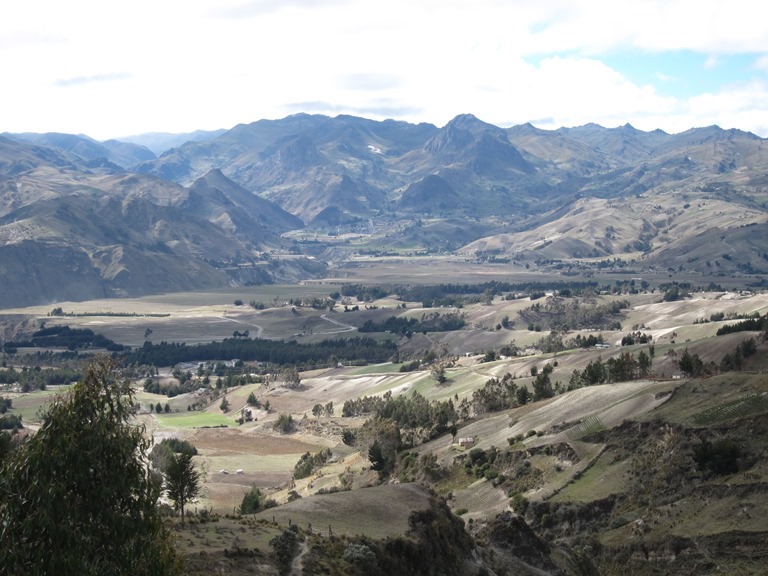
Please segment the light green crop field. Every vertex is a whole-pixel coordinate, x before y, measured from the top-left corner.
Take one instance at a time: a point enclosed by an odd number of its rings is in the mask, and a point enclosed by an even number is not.
[[[590,502],[624,491],[626,483],[624,477],[625,472],[629,469],[629,459],[614,463],[615,454],[609,450],[599,456],[592,466],[588,469],[577,479],[568,484],[550,500],[558,502]]]
[[[373,374],[386,374],[399,372],[401,366],[403,366],[403,363],[388,363],[382,364],[371,365],[351,371],[349,374],[353,376]]]
[[[222,414],[217,414],[193,411],[193,412],[180,413],[158,414],[155,417],[160,425],[168,427],[179,428],[194,428],[222,426],[233,427],[237,425],[233,418]]]
[[[22,417],[22,424],[35,424],[40,422],[39,413],[58,395],[64,395],[71,389],[71,385],[50,386],[46,391],[36,391],[28,393],[23,393],[1,394],[12,399],[12,407],[9,411],[10,414],[14,414]]]

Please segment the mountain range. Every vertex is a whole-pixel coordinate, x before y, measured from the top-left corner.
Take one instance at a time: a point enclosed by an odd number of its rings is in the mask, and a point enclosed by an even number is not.
[[[325,274],[327,262],[348,258],[359,248],[396,250],[399,245],[472,256],[489,254],[518,262],[588,267],[606,259],[631,261],[638,267],[685,270],[705,275],[768,274],[768,148],[765,140],[751,133],[712,126],[674,134],[640,131],[629,125],[609,129],[594,124],[546,131],[527,124],[504,129],[467,114],[459,115],[443,127],[390,120],[376,121],[357,117],[298,114],[278,120],[262,120],[223,131],[141,137],[100,142],[79,134],[3,134],[0,138],[0,301],[2,307],[265,282],[287,282]],[[296,237],[295,229],[313,235],[354,231],[361,239],[355,248],[331,241],[308,253]]]

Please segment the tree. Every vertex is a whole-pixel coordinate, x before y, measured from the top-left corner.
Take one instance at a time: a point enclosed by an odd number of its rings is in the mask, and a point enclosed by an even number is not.
[[[174,506],[176,510],[180,510],[182,525],[184,522],[186,504],[193,502],[200,490],[200,472],[196,470],[192,458],[192,454],[188,452],[181,452],[170,460],[166,468],[165,476],[166,490],[169,498],[174,502]]]
[[[295,427],[294,421],[291,415],[286,413],[281,413],[278,418],[273,425],[273,429],[282,433],[286,434],[294,431]]]
[[[298,526],[294,524],[283,530],[281,534],[271,539],[269,543],[273,548],[273,552],[276,563],[281,574],[287,574],[291,567],[292,562],[298,548],[299,543]]]
[[[286,387],[294,389],[298,388],[301,384],[301,379],[298,370],[294,367],[295,368],[290,368],[283,372],[282,376]]]
[[[253,514],[262,510],[264,506],[264,496],[259,488],[253,486],[251,490],[245,493],[238,511],[241,514]]]
[[[222,400],[221,404],[220,405],[220,409],[225,413],[229,411],[230,405],[229,401],[227,400],[226,395]]]
[[[0,564],[3,574],[157,575],[176,574],[180,572],[168,529],[155,506],[161,490],[147,466],[147,454],[150,444],[143,427],[133,422],[134,402],[132,391],[111,359],[99,358],[87,367],[84,376],[66,396],[57,396],[43,414],[41,429],[0,464]]]
[[[691,354],[686,347],[683,354],[678,361],[678,368],[688,376],[693,377],[701,375],[703,373],[704,369],[703,363],[698,354]]]
[[[373,441],[375,442],[369,447],[368,457],[371,463],[371,469],[380,473],[382,475],[386,468],[386,461],[382,452],[381,447],[377,441]]]
[[[638,372],[641,377],[646,377],[649,375],[652,363],[651,357],[643,351],[641,350],[638,355],[637,362]]]
[[[555,393],[548,374],[540,373],[533,382],[533,397],[535,401],[553,397]]]
[[[439,384],[445,383],[448,379],[446,375],[444,366],[440,363],[436,363],[431,370],[431,375],[434,380]]]

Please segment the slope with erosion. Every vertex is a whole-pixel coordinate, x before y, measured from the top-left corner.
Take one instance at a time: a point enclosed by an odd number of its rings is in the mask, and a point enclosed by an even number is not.
[[[211,173],[189,189],[156,177],[124,173],[94,173],[58,160],[55,151],[20,143],[10,143],[2,151],[11,164],[5,165],[0,201],[0,250],[4,253],[3,306],[29,305],[34,303],[222,287],[234,283],[264,283],[279,278],[289,282],[323,271],[323,264],[295,256],[276,263],[266,252],[276,250],[288,253],[289,243],[281,239],[279,233],[301,225],[301,221],[265,200],[248,193],[219,173]],[[31,164],[19,172],[20,162]]]
[[[759,226],[752,232],[758,232],[768,219],[766,212],[713,198],[710,194],[698,193],[649,195],[624,198],[620,201],[590,197],[578,200],[563,213],[541,215],[541,224],[525,231],[495,235],[477,240],[463,247],[460,252],[471,254],[478,250],[495,251],[522,259],[551,259],[556,260],[614,258],[635,259],[640,266],[677,267],[712,274],[733,271],[738,263],[759,270],[765,269],[764,246],[761,234],[750,234],[749,226]]]

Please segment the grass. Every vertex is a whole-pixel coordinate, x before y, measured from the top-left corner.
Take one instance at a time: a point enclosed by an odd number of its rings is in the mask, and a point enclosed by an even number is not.
[[[761,395],[752,393],[743,398],[713,407],[693,415],[692,420],[695,424],[702,426],[707,426],[746,416],[756,414],[768,410],[768,399]]]
[[[629,459],[618,462],[614,462],[615,455],[610,451],[606,451],[598,457],[594,464],[581,474],[579,478],[566,486],[555,495],[551,500],[562,502],[589,502],[607,497],[609,495],[622,492],[625,486],[622,476],[629,467]]]
[[[268,541],[281,532],[279,527],[266,523],[255,522],[253,518],[220,518],[213,522],[200,522],[194,513],[183,527],[178,520],[173,523],[174,532],[177,538],[177,548],[186,554],[198,554],[202,551],[209,553],[218,550],[241,548],[257,549],[265,555],[272,551]]]
[[[374,374],[387,373],[399,373],[400,368],[404,363],[388,363],[384,364],[378,364],[364,367],[348,373],[353,376]]]
[[[429,507],[429,494],[426,489],[410,484],[378,486],[351,491],[303,498],[277,508],[269,509],[256,515],[257,519],[274,520],[282,526],[287,526],[289,521],[305,529],[310,523],[315,531],[324,531],[327,535],[329,527],[335,534],[345,534],[350,535],[363,534],[371,538],[385,538],[404,534],[408,528],[408,517],[413,510],[423,510]]]
[[[216,414],[194,411],[196,412],[160,414],[156,415],[155,417],[161,425],[169,427],[182,428],[198,428],[208,426],[213,427],[222,425],[233,428],[236,424],[232,418],[221,414]]]
[[[653,417],[665,419],[669,421],[687,425],[702,426],[719,423],[768,410],[768,398],[764,395],[768,390],[768,382],[763,374],[741,374],[722,374],[702,380],[691,380],[682,384],[668,402],[642,419],[647,419]]]
[[[13,400],[13,406],[9,413],[21,416],[23,424],[40,422],[39,413],[43,409],[52,401],[57,394],[64,394],[70,389],[71,385],[65,385],[61,386],[52,387],[43,391],[36,391],[28,393],[23,393],[19,395],[9,395]]]
[[[580,423],[567,430],[565,433],[569,440],[574,440],[598,431],[605,429],[605,428],[598,416],[589,416],[581,421]]]

